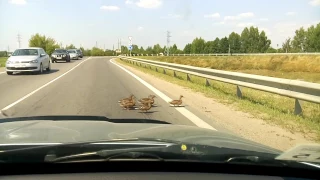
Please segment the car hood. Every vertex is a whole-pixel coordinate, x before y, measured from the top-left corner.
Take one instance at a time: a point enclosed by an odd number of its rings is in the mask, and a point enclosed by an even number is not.
[[[20,61],[18,62],[23,61],[21,62],[26,61],[30,61],[34,60],[38,58],[38,56],[12,56],[7,60],[9,61],[16,62]]]
[[[191,126],[164,124],[125,123],[113,123],[106,121],[91,121],[81,120],[51,121],[47,120],[43,121],[39,120],[32,120],[30,121],[21,121],[0,123],[0,144],[40,143],[68,143],[86,141],[94,141],[103,140],[122,139],[143,138],[162,139],[182,142],[187,143],[201,144],[206,145],[254,151],[278,154],[282,152],[260,144],[244,139],[240,137],[219,131],[215,131]]]

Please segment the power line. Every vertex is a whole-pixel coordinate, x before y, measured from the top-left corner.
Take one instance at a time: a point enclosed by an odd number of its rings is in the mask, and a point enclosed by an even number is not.
[[[171,36],[169,31],[167,31],[167,44],[166,48],[167,56],[169,56],[170,42],[170,38]]]

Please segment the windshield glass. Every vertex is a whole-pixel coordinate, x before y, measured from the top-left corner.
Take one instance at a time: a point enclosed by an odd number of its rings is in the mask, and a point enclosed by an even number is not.
[[[68,51],[64,50],[55,50],[54,53],[66,53]]]
[[[76,53],[76,51],[74,50],[68,50],[69,53]]]
[[[38,54],[38,50],[36,49],[17,49],[17,51],[16,49],[12,55],[13,56],[37,56]]]
[[[278,156],[285,162],[289,157],[282,154],[299,145],[318,145],[310,149],[304,148],[289,158],[296,163],[302,159],[297,155],[315,153],[320,144],[320,0],[258,0],[224,1],[202,0],[132,0],[104,1],[98,0],[58,3],[53,0],[40,1],[30,0],[0,0],[0,139],[0,152],[17,146],[6,146],[11,144],[28,143],[32,146],[39,144],[72,143],[129,139],[141,143],[147,139],[149,143],[173,142],[179,145],[180,154],[186,151],[199,149],[201,144],[209,148],[211,152],[203,150],[204,155],[227,157],[231,154],[239,156],[256,156],[270,158],[275,161]],[[315,154],[305,159],[309,162],[318,162]],[[216,147],[224,148],[228,152],[219,151]],[[132,144],[121,147],[132,149]],[[104,150],[105,146],[93,151]],[[72,21],[62,19],[78,19]]]

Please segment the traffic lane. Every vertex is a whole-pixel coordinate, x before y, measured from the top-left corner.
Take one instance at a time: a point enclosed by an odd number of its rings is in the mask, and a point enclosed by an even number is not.
[[[59,76],[78,64],[79,63],[86,59],[85,57],[81,60],[75,60],[68,63],[63,62],[59,63],[52,63],[51,66],[52,71],[48,72],[44,71],[44,73],[40,75],[36,75],[31,73],[18,73],[10,76],[5,73],[0,75],[0,88],[1,86],[0,95],[0,109],[1,109],[12,103],[17,100],[38,88],[55,78]]]
[[[194,125],[177,111],[160,98],[155,98],[155,103],[157,107],[152,108],[149,113],[143,113],[138,110],[124,110],[119,106],[118,101],[119,100],[133,94],[138,98],[146,97],[154,93],[131,76],[120,69],[115,65],[109,62],[110,58],[92,58],[79,66],[59,80],[42,89],[37,93],[28,98],[9,109],[5,111],[5,114],[11,117],[50,115],[84,115],[105,116],[109,118],[117,118],[121,119],[126,118],[151,119],[161,120],[175,124]]]

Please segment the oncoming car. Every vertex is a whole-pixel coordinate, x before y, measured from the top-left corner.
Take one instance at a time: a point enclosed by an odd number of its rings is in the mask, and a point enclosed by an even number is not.
[[[52,53],[51,58],[52,63],[59,61],[71,62],[70,61],[70,56],[67,50],[63,49],[57,49]]]
[[[50,71],[51,69],[50,59],[47,53],[41,48],[18,48],[20,49],[16,49],[8,59],[6,63],[6,71],[8,75],[12,75],[15,72],[35,72],[39,74],[43,73],[43,69],[44,70]]]
[[[71,49],[67,50],[69,54],[71,59],[75,59],[78,60],[79,58],[79,56],[76,50],[77,49]]]

